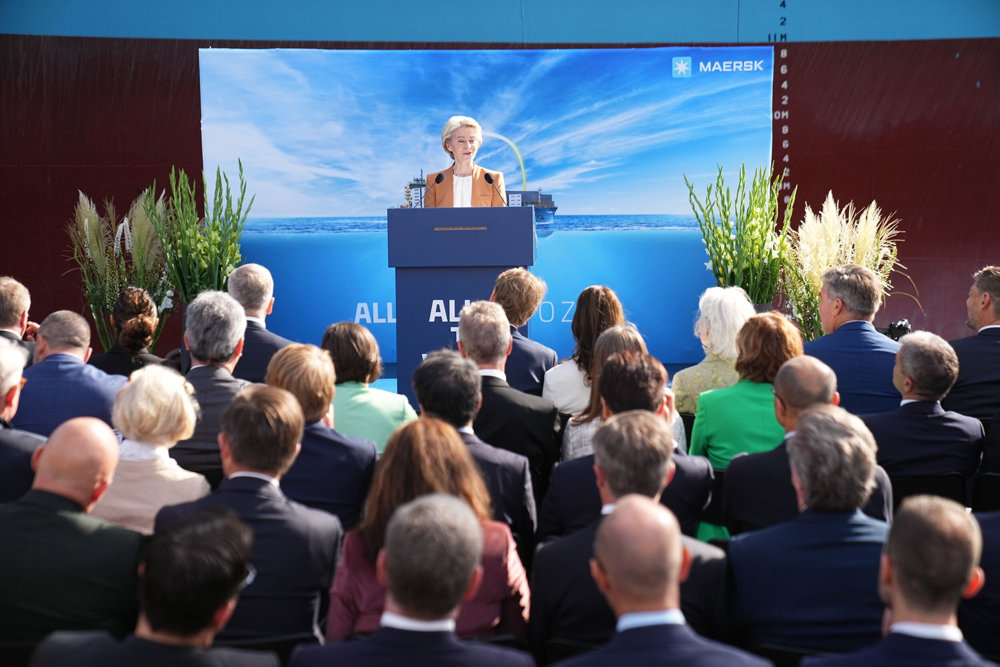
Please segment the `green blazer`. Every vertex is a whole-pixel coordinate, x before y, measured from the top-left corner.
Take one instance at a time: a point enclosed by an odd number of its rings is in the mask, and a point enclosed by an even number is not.
[[[417,418],[416,413],[405,396],[372,387],[365,387],[362,383],[352,382],[337,384],[333,401],[335,430],[341,434],[371,440],[375,443],[380,454],[384,449],[389,438],[397,428]]]
[[[741,453],[753,453],[770,451],[783,442],[784,430],[776,419],[774,412],[772,385],[768,383],[757,383],[743,379],[732,386],[708,391],[699,396],[689,454],[706,456],[715,470],[725,469],[733,457]]]

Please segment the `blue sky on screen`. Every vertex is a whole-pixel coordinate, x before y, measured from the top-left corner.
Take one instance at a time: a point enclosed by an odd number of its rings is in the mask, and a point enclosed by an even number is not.
[[[208,49],[200,50],[203,156],[210,178],[219,164],[234,180],[237,157],[243,160],[250,192],[257,194],[252,217],[301,217],[382,216],[386,208],[403,204],[404,187],[413,177],[448,167],[451,161],[440,146],[440,130],[448,116],[460,114],[476,117],[486,134],[476,162],[504,172],[508,189],[522,189],[521,171],[514,149],[494,135],[503,135],[517,146],[523,158],[529,190],[540,188],[554,196],[563,215],[690,213],[683,173],[704,188],[720,163],[728,172],[765,165],[771,160],[772,47],[669,47],[646,49],[485,50],[441,51],[252,50]],[[683,58],[691,58],[691,76],[684,75]]]

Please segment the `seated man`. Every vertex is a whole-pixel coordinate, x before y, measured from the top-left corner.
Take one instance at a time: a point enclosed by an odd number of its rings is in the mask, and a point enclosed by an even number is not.
[[[533,665],[530,655],[481,643],[460,641],[455,634],[455,620],[462,602],[474,596],[482,579],[481,555],[483,546],[482,529],[472,510],[457,497],[430,493],[398,508],[388,523],[384,545],[376,560],[376,575],[387,591],[380,629],[368,638],[320,647],[301,647],[293,654],[290,667],[317,667],[331,665],[433,665],[438,667]]]
[[[33,363],[35,345],[34,338],[38,325],[29,320],[30,295],[26,287],[14,278],[4,275],[0,280],[0,337],[17,344],[24,359],[25,368]]]
[[[233,510],[254,532],[253,565],[257,573],[253,586],[245,591],[231,621],[219,636],[225,639],[265,638],[297,634],[312,634],[318,639],[322,636],[318,624],[340,550],[343,533],[339,520],[333,515],[306,507],[288,499],[280,490],[280,478],[291,465],[300,447],[304,422],[302,411],[293,395],[276,387],[254,385],[240,392],[222,414],[219,447],[226,478],[215,493],[193,502],[163,508],[156,517],[156,532],[197,509],[220,506]]]
[[[957,502],[934,496],[916,496],[904,500],[890,529],[879,572],[879,590],[886,607],[885,621],[886,635],[882,641],[865,649],[845,655],[808,659],[802,664],[829,667],[848,667],[888,665],[994,665],[981,657],[964,642],[957,622],[956,609],[961,598],[974,596],[983,585],[983,571],[978,566],[982,540],[977,522]]]
[[[983,420],[992,418],[1000,409],[1000,266],[986,266],[974,275],[966,303],[968,316],[967,324],[977,334],[950,342],[957,355],[959,362],[958,376],[951,390],[942,402],[944,408]]]
[[[891,477],[938,475],[957,472],[967,479],[972,477],[979,465],[985,435],[982,423],[976,418],[944,410],[940,402],[952,386],[959,371],[959,361],[953,349],[945,340],[930,332],[918,331],[902,337],[893,372],[893,382],[903,397],[902,405],[894,411],[867,415],[862,418],[876,440],[878,461]]]
[[[995,659],[1000,657],[1000,633],[996,632],[1000,624],[1000,512],[976,513],[975,515],[981,529],[983,546],[980,562],[985,575],[985,584],[978,594],[973,597],[963,600],[959,608],[959,626],[969,644],[976,650]]]
[[[489,300],[500,304],[509,320],[512,339],[512,348],[505,367],[508,382],[513,388],[541,397],[545,371],[558,364],[558,356],[554,350],[527,338],[519,331],[534,314],[545,295],[547,287],[544,281],[523,268],[507,269],[497,277],[494,288]]]
[[[766,661],[733,648],[699,637],[687,627],[680,606],[679,582],[685,578],[691,563],[689,554],[683,547],[678,523],[669,511],[650,499],[637,495],[629,495],[620,499],[598,529],[590,569],[595,582],[617,617],[617,633],[610,643],[594,651],[564,663],[568,667],[642,664],[649,666],[768,665]]]
[[[847,651],[866,646],[880,638],[882,607],[877,588],[878,562],[889,526],[860,512],[872,489],[875,464],[875,442],[860,419],[837,407],[824,405],[811,407],[800,416],[795,434],[787,443],[792,480],[802,512],[795,519],[733,538],[729,545],[729,563],[732,576],[734,625],[740,640],[752,648],[773,645],[815,652]]]
[[[30,489],[34,476],[31,461],[34,451],[44,444],[45,438],[34,433],[13,428],[10,421],[17,412],[22,384],[22,375],[24,364],[23,350],[13,342],[0,338],[0,402],[0,502],[9,502],[20,497]]]
[[[233,270],[229,277],[227,289],[229,296],[233,297],[243,308],[246,316],[246,327],[242,355],[238,360],[232,372],[234,377],[256,383],[263,383],[268,364],[275,353],[293,342],[266,329],[266,318],[272,311],[274,304],[274,281],[268,269],[261,265],[252,263],[243,265]]]
[[[145,667],[149,665],[169,665],[177,667],[200,667],[206,665],[241,667],[278,667],[279,661],[273,654],[223,648],[210,648],[215,635],[227,622],[236,606],[239,593],[253,578],[249,564],[252,542],[251,531],[231,513],[223,509],[213,508],[191,514],[155,536],[145,551],[140,567],[140,613],[134,633],[121,642],[105,632],[55,632],[45,639],[34,653],[31,667],[63,667],[101,665],[121,667]]]

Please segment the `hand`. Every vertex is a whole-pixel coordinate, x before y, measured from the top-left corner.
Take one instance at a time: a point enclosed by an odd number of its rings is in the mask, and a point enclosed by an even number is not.
[[[31,342],[36,342],[36,337],[39,326],[38,323],[32,322],[30,321],[26,324],[24,332],[22,336],[23,340]]]

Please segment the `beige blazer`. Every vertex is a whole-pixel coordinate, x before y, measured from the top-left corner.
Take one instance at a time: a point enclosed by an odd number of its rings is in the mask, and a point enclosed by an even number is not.
[[[488,170],[474,164],[471,200],[473,207],[498,206],[505,206],[506,194],[502,172]],[[445,170],[429,174],[426,180],[427,186],[425,192],[424,207],[453,207],[454,182],[453,165]],[[493,176],[496,189],[484,179],[483,174],[487,172]],[[445,176],[444,180],[438,184],[433,183],[439,173]],[[496,190],[503,194],[503,198],[499,195]]]

